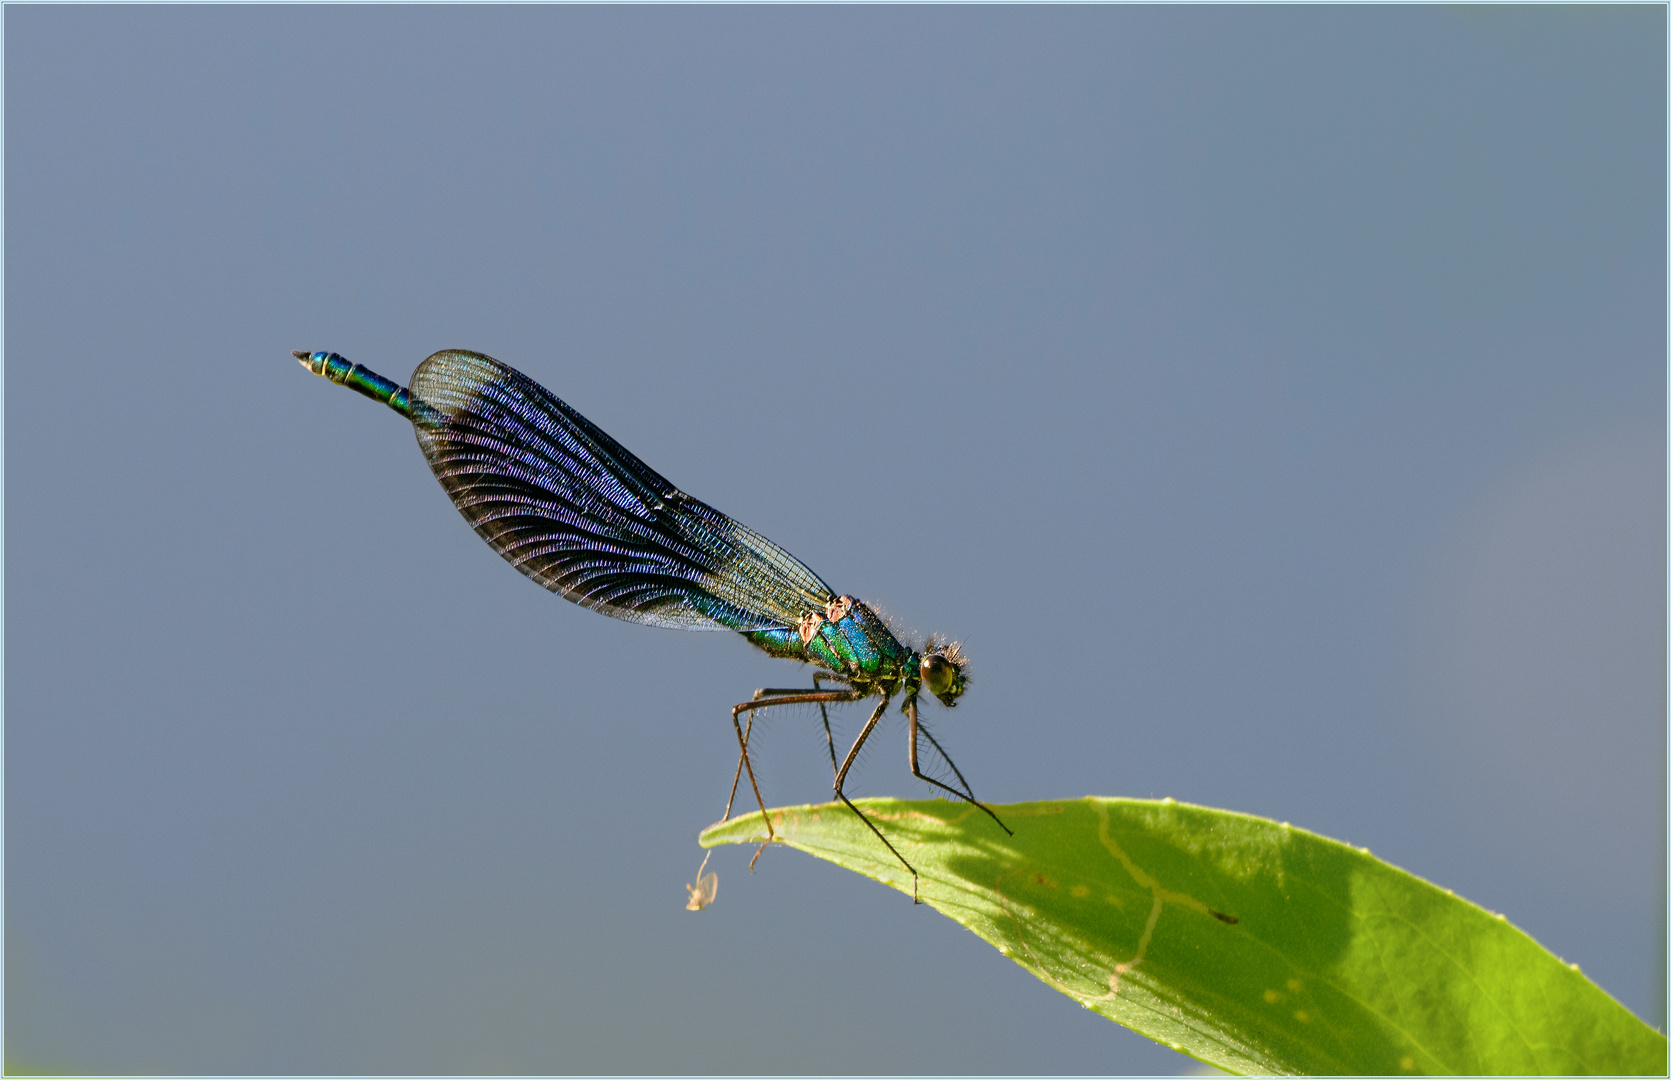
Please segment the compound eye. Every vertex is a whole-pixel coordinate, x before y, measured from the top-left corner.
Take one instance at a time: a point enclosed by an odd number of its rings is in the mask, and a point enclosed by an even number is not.
[[[924,684],[931,693],[937,696],[943,696],[952,689],[956,675],[956,667],[940,656],[931,654],[922,661],[922,672]]]

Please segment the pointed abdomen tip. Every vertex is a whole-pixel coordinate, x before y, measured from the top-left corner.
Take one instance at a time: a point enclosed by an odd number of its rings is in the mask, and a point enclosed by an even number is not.
[[[310,353],[298,350],[292,350],[292,356],[296,358],[299,362],[305,366],[309,366],[310,362]]]

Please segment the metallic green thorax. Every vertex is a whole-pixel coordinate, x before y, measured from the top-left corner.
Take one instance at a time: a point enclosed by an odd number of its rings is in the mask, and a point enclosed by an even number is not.
[[[919,653],[902,646],[883,621],[866,604],[844,595],[831,603],[825,617],[808,616],[798,628],[757,630],[745,634],[748,640],[772,656],[803,661],[832,672],[866,695],[878,693],[891,696],[904,691],[907,701],[915,701],[921,680]]]

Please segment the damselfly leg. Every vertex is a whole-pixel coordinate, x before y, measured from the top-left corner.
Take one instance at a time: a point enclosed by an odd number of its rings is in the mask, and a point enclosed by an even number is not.
[[[821,703],[819,707],[824,729],[826,733],[827,745],[833,774],[837,772],[839,767],[834,747],[834,743],[827,712],[827,706]],[[813,676],[815,690],[822,690],[822,682],[826,680],[833,682],[847,682],[843,677],[823,672],[819,672]]]
[[[844,781],[860,750],[887,708],[890,698],[884,694],[881,701],[869,718],[837,771],[834,787],[835,794],[855,813],[913,876],[913,902],[918,904],[918,875],[916,870],[898,851],[875,824],[844,793]]]
[[[916,703],[912,701],[907,709],[909,730],[908,739],[908,755],[910,769],[915,776],[964,800],[986,813],[1010,836],[1015,835],[992,810],[973,796],[972,789],[953,761],[927,729],[919,726]],[[963,786],[963,790],[958,790],[926,774],[919,766],[917,739],[919,731],[933,746]]]
[[[768,688],[757,691],[755,700],[738,704],[732,711],[733,724],[739,741],[740,760],[722,821],[728,819],[742,772],[746,770],[768,831],[769,840],[776,835],[761,796],[748,753],[748,735],[739,718],[744,711],[749,713],[748,733],[752,730],[753,712],[759,709],[791,704],[822,704],[859,700],[863,695],[854,690],[808,691]],[[765,845],[763,843],[749,863],[751,871]]]

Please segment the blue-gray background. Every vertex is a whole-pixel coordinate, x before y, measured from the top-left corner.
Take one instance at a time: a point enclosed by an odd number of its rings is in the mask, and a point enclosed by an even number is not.
[[[869,882],[791,852],[720,852],[720,902],[699,916],[682,905],[736,758],[726,709],[755,688],[796,678],[734,636],[658,631],[601,618],[536,589],[489,551],[450,508],[399,417],[302,372],[289,349],[333,349],[400,380],[431,350],[467,346],[521,366],[686,489],[760,530],[909,627],[970,639],[975,689],[938,728],[983,797],[1166,796],[1271,816],[1350,841],[1507,915],[1654,1023],[1664,1008],[1664,11],[1659,8],[6,8],[6,1038],[11,1066],[102,1072],[418,1071],[1167,1072],[1190,1063],[1077,1007],[947,921]],[[802,803],[828,792],[815,715],[778,718],[761,742],[768,798]],[[865,761],[859,792],[917,796],[895,723]]]

